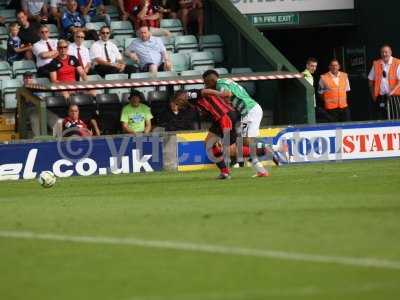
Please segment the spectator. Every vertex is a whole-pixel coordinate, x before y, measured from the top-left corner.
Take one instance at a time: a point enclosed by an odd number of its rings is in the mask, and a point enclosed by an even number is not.
[[[195,130],[195,122],[197,119],[196,111],[192,107],[182,108],[180,109],[173,99],[169,102],[169,107],[160,115],[157,126],[164,127],[166,131],[178,131],[191,130]]]
[[[141,0],[118,0],[118,7],[120,11],[121,15],[121,19],[125,21],[129,19],[129,20],[133,21],[132,17],[133,9],[133,8],[139,4]]]
[[[400,82],[400,60],[392,56],[392,48],[388,45],[383,45],[380,50],[380,59],[374,61],[373,65],[368,77],[370,90],[374,106],[374,114],[376,119],[388,119],[388,114],[387,109],[389,98],[388,96],[400,96],[400,90],[398,86]]]
[[[85,19],[86,22],[105,22],[107,26],[111,26],[111,19],[107,12],[102,0],[78,0],[80,10]]]
[[[88,48],[83,45],[84,37],[85,39],[85,34],[83,30],[77,30],[74,34],[74,43],[69,44],[68,53],[68,54],[77,58],[79,63],[83,68],[86,74],[89,74],[91,71],[91,63],[90,54]]]
[[[162,7],[154,3],[155,0],[141,0],[139,4],[133,7],[132,13],[135,27],[136,30],[144,26],[148,27],[153,35],[158,36],[169,36],[172,34],[167,30],[160,28],[160,22],[162,15],[159,11]]]
[[[313,75],[315,72],[317,68],[318,63],[316,59],[311,57],[311,58],[308,59],[306,65],[306,69],[301,73],[304,75],[304,79],[314,88],[314,79]],[[314,107],[316,107],[316,99],[314,94]]]
[[[49,67],[50,73],[50,81],[53,83],[71,83],[76,82],[79,74],[80,80],[86,80],[86,74],[83,68],[76,57],[68,55],[68,41],[64,40],[59,40],[57,45],[57,49],[59,54],[56,58],[52,60]],[[64,98],[68,99],[70,95],[71,91],[63,91],[62,94]]]
[[[25,46],[22,42],[19,36],[18,37],[20,27],[18,23],[14,23],[9,26],[9,33],[10,31],[9,37],[7,41],[7,61],[12,65],[14,61],[16,61],[21,60],[25,58],[28,59],[32,59],[32,47],[30,44]]]
[[[57,39],[49,39],[49,28],[45,25],[41,25],[40,30],[40,34],[41,40],[37,42],[33,45],[32,51],[36,58],[36,64],[38,69],[37,72],[37,77],[49,77],[49,65],[52,60],[58,56],[57,45]]]
[[[50,0],[50,16],[52,20],[52,22],[56,23],[59,29],[61,29],[62,28],[61,23],[61,19],[63,14],[66,9],[67,0]]]
[[[80,30],[87,32],[86,36],[90,39],[96,40],[98,39],[97,34],[94,30],[88,30],[84,27],[86,23],[84,18],[81,13],[77,10],[78,6],[76,0],[67,0],[67,8],[63,14],[61,23],[63,32],[63,36],[65,39],[72,40],[75,31]]]
[[[145,99],[143,94],[137,91],[132,91],[130,98],[130,103],[123,107],[120,120],[121,121],[122,129],[124,133],[134,134],[143,133],[149,133],[151,130],[151,119],[153,119],[151,112],[149,107],[142,103]]]
[[[152,36],[147,26],[142,26],[137,32],[138,38],[133,40],[126,51],[126,55],[131,58],[134,62],[139,64],[141,72],[152,72],[154,73],[158,71],[171,71],[172,65],[167,54],[166,49],[161,39],[161,38]]]
[[[110,27],[104,25],[100,30],[100,40],[96,41],[92,46],[90,50],[90,54],[92,59],[95,63],[95,70],[99,75],[103,77],[107,74],[122,73],[130,74],[135,72],[136,70],[135,66],[128,65],[124,62],[123,58],[117,46],[109,40],[111,32]]]
[[[182,22],[184,28],[185,34],[189,34],[188,26],[189,28],[189,23],[193,22],[197,22],[197,33],[199,36],[203,35],[204,19],[203,4],[202,0],[179,0],[180,9],[179,12],[179,16]]]
[[[26,112],[31,125],[31,128],[34,136],[40,136],[40,128],[39,115],[37,110],[34,104],[30,102],[26,102]],[[52,130],[53,136],[59,136],[58,128],[57,124],[59,120],[59,118],[56,114],[51,111],[47,109],[47,124]],[[24,85],[32,84],[34,83],[33,74],[30,72],[25,72],[23,76],[23,81]],[[36,92],[34,95],[39,96]]]
[[[350,121],[350,112],[348,107],[347,98],[347,94],[350,90],[350,86],[347,74],[339,71],[340,67],[339,61],[337,59],[333,59],[330,63],[329,68],[329,72],[322,75],[319,84],[319,93],[322,97],[327,114],[330,122],[343,122]]]
[[[28,15],[29,19],[39,22],[45,22],[45,24],[48,20],[48,11],[47,0],[21,0],[21,2],[22,10]]]
[[[40,29],[40,24],[37,22],[29,22],[27,14],[23,11],[19,11],[17,14],[17,20],[21,27],[20,26],[19,36],[23,45],[27,46],[31,46],[37,42],[40,41],[41,38],[39,33]]]
[[[81,136],[90,136],[94,135],[99,136],[100,132],[97,123],[95,119],[90,119],[90,127],[84,121],[80,119],[79,112],[79,107],[76,105],[70,105],[68,109],[68,115],[64,119],[62,124],[63,128],[63,137],[76,136],[74,135]]]
[[[176,19],[178,17],[179,5],[178,0],[158,0],[159,4],[158,4],[160,7],[159,12],[162,13],[162,18],[166,18],[164,17]]]

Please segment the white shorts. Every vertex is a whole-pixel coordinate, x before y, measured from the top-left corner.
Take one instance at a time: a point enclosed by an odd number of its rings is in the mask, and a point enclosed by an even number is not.
[[[259,136],[259,130],[260,126],[263,116],[263,111],[260,105],[258,104],[252,108],[248,113],[248,114],[242,117],[240,126],[241,134],[242,137],[250,137],[250,138]]]

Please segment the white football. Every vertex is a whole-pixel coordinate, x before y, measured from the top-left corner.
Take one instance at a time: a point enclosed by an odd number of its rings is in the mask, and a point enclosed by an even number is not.
[[[49,188],[53,186],[56,182],[56,177],[53,172],[49,171],[42,171],[39,176],[38,181],[41,185],[42,187]]]

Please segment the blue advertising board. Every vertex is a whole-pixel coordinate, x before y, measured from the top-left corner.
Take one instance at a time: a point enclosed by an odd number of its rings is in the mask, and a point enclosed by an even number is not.
[[[67,140],[0,145],[0,180],[5,180],[32,179],[37,177],[40,172],[47,170],[51,171],[58,177],[83,176],[115,174],[161,171],[163,165],[162,148],[163,146],[161,137],[156,136],[144,137],[136,137],[124,136],[122,137],[86,138],[72,138]]]

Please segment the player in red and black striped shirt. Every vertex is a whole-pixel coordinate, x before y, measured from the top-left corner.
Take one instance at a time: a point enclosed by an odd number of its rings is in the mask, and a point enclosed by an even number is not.
[[[179,106],[183,107],[192,104],[202,112],[208,114],[212,120],[212,125],[209,129],[209,132],[205,140],[207,153],[208,153],[210,158],[212,157],[221,172],[217,179],[230,179],[230,173],[223,156],[223,149],[220,144],[221,140],[229,136],[229,153],[236,153],[236,144],[237,135],[235,127],[235,123],[240,120],[239,116],[233,107],[220,98],[224,92],[207,89],[202,90],[180,91],[175,94],[173,101]],[[249,149],[243,149],[243,152],[249,154]],[[223,141],[222,145],[226,145],[225,141]]]

